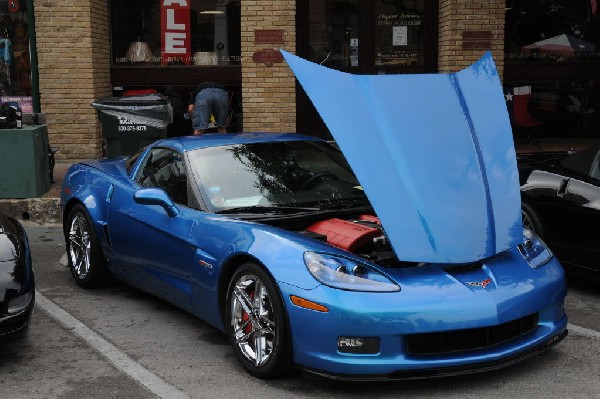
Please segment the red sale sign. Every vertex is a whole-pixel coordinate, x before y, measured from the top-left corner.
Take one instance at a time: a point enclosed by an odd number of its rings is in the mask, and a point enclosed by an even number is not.
[[[191,46],[190,23],[190,0],[161,0],[161,65],[177,63],[175,64],[191,64]]]

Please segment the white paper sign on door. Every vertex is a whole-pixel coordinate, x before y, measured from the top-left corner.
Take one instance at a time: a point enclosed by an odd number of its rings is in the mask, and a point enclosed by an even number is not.
[[[408,27],[406,26],[394,26],[393,29],[393,46],[406,46],[407,44],[407,35]]]

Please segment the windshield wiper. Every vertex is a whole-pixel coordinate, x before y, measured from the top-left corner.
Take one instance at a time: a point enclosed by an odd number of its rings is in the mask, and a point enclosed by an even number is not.
[[[372,206],[369,201],[365,198],[347,198],[345,199],[329,201],[326,203],[320,205],[322,209],[341,209],[360,208],[367,207],[371,208]]]
[[[240,207],[236,207],[224,209],[216,212],[218,214],[235,214],[240,213],[273,214],[289,214],[305,212],[309,212],[320,211],[320,208],[312,207],[303,207],[281,206],[244,206]]]

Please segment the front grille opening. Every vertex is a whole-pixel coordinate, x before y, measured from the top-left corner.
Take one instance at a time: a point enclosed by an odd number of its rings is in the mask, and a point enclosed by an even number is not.
[[[539,318],[537,313],[499,325],[482,328],[448,331],[436,333],[416,334],[406,336],[407,352],[412,355],[430,355],[464,351],[486,348],[506,342],[526,334],[536,329]]]
[[[451,274],[456,274],[463,273],[480,270],[483,268],[483,263],[479,261],[478,262],[474,262],[465,264],[457,264],[451,265],[444,267],[444,270]]]

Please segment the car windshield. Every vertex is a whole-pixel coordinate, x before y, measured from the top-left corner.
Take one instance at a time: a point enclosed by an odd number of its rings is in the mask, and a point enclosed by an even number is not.
[[[188,153],[193,177],[210,211],[217,213],[259,213],[278,210],[298,211],[339,205],[345,207],[361,204],[366,205],[366,197],[360,185],[340,151],[327,143],[311,141],[290,141],[286,142],[267,142],[231,145],[199,149]]]
[[[600,143],[595,143],[595,144],[584,150],[577,152],[561,161],[561,165],[566,168],[582,174],[588,174],[593,177],[598,178],[600,177],[599,165]]]

